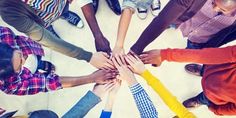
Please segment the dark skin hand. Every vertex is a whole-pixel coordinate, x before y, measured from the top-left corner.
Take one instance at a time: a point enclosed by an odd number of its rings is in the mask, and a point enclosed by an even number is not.
[[[95,46],[97,51],[99,51],[106,52],[109,56],[111,52],[110,44],[109,41],[105,38],[100,29],[97,22],[95,15],[94,9],[92,3],[88,4],[82,7],[82,10],[86,20],[89,25],[90,28],[92,32],[95,39]]]

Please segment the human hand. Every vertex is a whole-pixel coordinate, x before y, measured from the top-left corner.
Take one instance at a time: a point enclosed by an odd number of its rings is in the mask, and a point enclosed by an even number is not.
[[[109,82],[111,83],[103,84],[95,84],[93,89],[93,93],[99,97],[102,98],[106,93],[107,92],[111,90],[114,86],[114,82]]]
[[[2,114],[7,110],[5,110],[1,108],[0,109],[0,115]]]
[[[156,66],[160,66],[162,62],[161,55],[161,50],[157,49],[153,50],[152,50],[144,52],[140,55],[140,57],[144,64],[151,64]]]
[[[114,83],[114,87],[109,91],[109,96],[115,97],[114,96],[116,95],[120,88],[121,84],[122,81],[120,79],[116,79]]]
[[[91,59],[89,63],[95,67],[99,69],[114,69],[113,63],[112,62],[109,58],[109,55],[104,52],[97,52],[93,54]]]
[[[126,63],[127,61],[129,65],[129,68],[135,73],[141,75],[145,70],[145,66],[143,62],[139,59],[137,55],[133,55],[129,54],[125,56]]]
[[[118,71],[116,70],[98,70],[94,72],[90,75],[91,80],[92,78],[95,83],[103,84],[108,83],[114,81],[114,80],[118,74]]]
[[[115,46],[114,49],[113,47],[112,56],[119,55],[123,55],[121,56],[125,55],[125,52],[123,48],[121,47]]]
[[[125,61],[124,57],[116,55],[114,55],[116,56],[112,58],[112,60],[115,66],[119,72],[119,74],[118,79],[125,80],[129,85],[130,86],[138,82],[136,80],[134,76],[134,75],[128,67]],[[122,58],[124,59],[121,59]]]
[[[109,54],[111,53],[111,51],[110,44],[108,40],[102,35],[103,36],[99,36],[95,37],[95,46],[97,51],[107,52],[105,53]]]

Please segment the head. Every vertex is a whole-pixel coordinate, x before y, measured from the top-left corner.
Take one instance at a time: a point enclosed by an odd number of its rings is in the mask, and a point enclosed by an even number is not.
[[[214,0],[213,5],[214,10],[217,12],[223,13],[225,15],[230,15],[236,12],[236,0]]]
[[[0,59],[0,79],[3,79],[8,77],[12,75],[12,74],[19,73],[20,73],[22,66],[24,63],[25,62],[22,52],[18,50],[14,50],[13,48],[6,44],[2,43],[0,43],[0,56],[1,54]]]

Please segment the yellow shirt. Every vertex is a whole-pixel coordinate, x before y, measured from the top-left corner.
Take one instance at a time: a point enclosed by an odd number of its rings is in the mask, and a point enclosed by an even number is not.
[[[170,109],[180,118],[196,118],[196,116],[192,113],[187,110],[176,98],[176,97],[171,94],[166,88],[159,80],[159,79],[155,77],[147,70],[145,70],[141,75],[154,90],[161,98]]]

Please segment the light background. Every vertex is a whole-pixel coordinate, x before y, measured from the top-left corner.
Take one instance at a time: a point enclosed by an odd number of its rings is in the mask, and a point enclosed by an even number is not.
[[[43,109],[48,109],[54,111],[60,116],[61,116],[71,108],[88,90],[92,90],[94,84],[90,84],[61,90],[55,92],[41,93],[29,96],[9,96],[0,91],[0,106],[9,111],[18,110],[17,115],[26,114],[31,111]],[[161,66],[155,68],[148,65],[146,66],[155,76],[159,78],[162,82],[178,99],[181,102],[196,95],[201,92],[201,78],[189,74],[185,72],[184,67],[185,63],[164,62]],[[94,40],[88,25],[83,16],[81,9],[79,8],[78,1],[74,1],[69,9],[79,14],[84,21],[85,27],[81,29],[76,28],[69,24],[65,21],[60,19],[53,23],[54,28],[63,39],[69,42],[92,52],[95,52]],[[89,74],[95,71],[96,69],[84,61],[79,61],[75,59],[67,57],[63,55],[45,48],[46,50],[46,55],[45,59],[52,61],[56,66],[56,71],[59,75],[74,76],[80,76]],[[125,82],[123,82],[120,90],[118,93],[113,110],[112,118],[140,118],[139,113],[135,104],[132,96]],[[100,27],[105,36],[110,42],[111,46],[113,48],[116,38],[119,20],[119,16],[116,16],[108,7],[105,0],[100,0],[98,12],[96,16]],[[186,39],[183,38],[179,30],[168,29],[144,50],[168,48],[186,48]],[[125,51],[128,52],[130,48],[138,38],[142,32],[154,17],[151,15],[150,10],[147,19],[141,20],[134,14],[126,37],[125,46]],[[150,96],[158,112],[160,118],[170,118],[174,116],[174,112],[170,111],[160,98],[146,83],[142,78],[136,76],[138,80]],[[208,110],[206,106],[202,106],[196,109],[191,110],[198,118],[217,118],[214,114]],[[103,101],[93,108],[86,116],[86,118],[95,118],[99,116],[106,100],[105,96]],[[0,19],[0,26],[7,26],[14,30],[16,34],[23,34],[18,32],[13,28],[9,26]],[[168,1],[161,0],[162,4],[162,8]],[[122,0],[119,1],[122,3]]]

